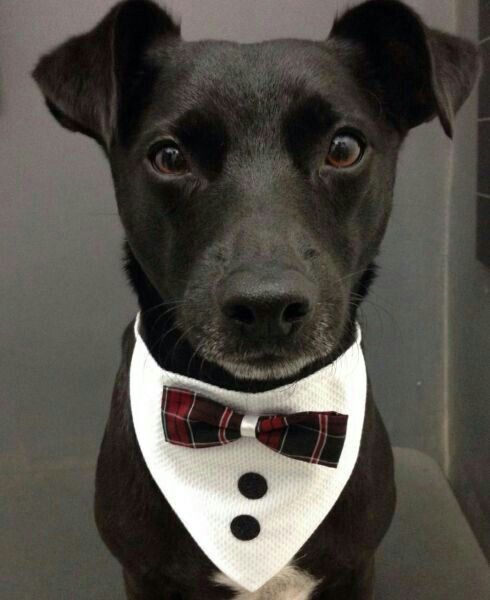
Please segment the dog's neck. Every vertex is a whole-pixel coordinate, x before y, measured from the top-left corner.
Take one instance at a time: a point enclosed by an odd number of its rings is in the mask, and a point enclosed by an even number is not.
[[[262,380],[240,379],[219,366],[204,359],[198,355],[179,329],[175,327],[172,311],[168,311],[164,301],[148,279],[127,244],[125,248],[126,258],[125,269],[131,284],[137,295],[141,313],[141,335],[151,354],[161,368],[226,389],[254,393],[262,392],[287,384],[311,374],[335,361],[343,352],[353,344],[356,336],[356,318],[357,310],[375,275],[375,265],[370,265],[360,280],[353,294],[350,313],[342,337],[334,350],[323,357],[307,365],[300,371],[287,378]]]

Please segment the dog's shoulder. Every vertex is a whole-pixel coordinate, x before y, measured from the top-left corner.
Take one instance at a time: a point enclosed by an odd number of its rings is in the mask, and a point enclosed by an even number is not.
[[[125,328],[121,338],[121,367],[129,367],[130,362],[136,340],[134,331],[135,319],[132,319]]]
[[[125,327],[121,340],[121,358],[115,379],[113,388],[111,409],[108,426],[115,417],[127,421],[129,417],[128,409],[129,405],[129,374],[132,356],[135,343],[134,324],[135,318]]]

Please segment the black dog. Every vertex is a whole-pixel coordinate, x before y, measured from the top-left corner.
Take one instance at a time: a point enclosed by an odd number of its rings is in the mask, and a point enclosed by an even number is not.
[[[110,160],[119,210],[126,234],[126,268],[142,311],[142,334],[156,361],[166,369],[230,389],[257,392],[297,380],[332,362],[354,341],[356,312],[373,278],[375,258],[390,214],[398,150],[409,129],[437,116],[450,137],[453,116],[468,95],[478,74],[478,54],[470,42],[427,28],[413,11],[395,0],[372,0],[350,10],[335,22],[327,42],[285,40],[245,45],[226,42],[183,42],[171,17],[152,2],[132,0],[117,5],[93,31],[72,39],[42,58],[34,74],[52,113],[64,127],[93,137]],[[128,599],[197,600],[231,598],[363,599],[373,599],[373,553],[390,524],[395,502],[392,457],[388,436],[369,392],[361,449],[354,472],[334,508],[298,554],[292,566],[251,595],[227,585],[170,508],[148,472],[135,438],[128,397],[128,372],[134,341],[132,323],[123,336],[123,356],[97,468],[96,522],[106,544],[123,566]]]

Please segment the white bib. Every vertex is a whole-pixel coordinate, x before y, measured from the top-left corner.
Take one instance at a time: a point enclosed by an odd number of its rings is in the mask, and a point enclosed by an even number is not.
[[[358,456],[364,419],[367,388],[366,370],[360,343],[362,335],[358,326],[356,342],[333,363],[296,382],[260,393],[245,393],[224,389],[162,369],[153,358],[139,333],[140,314],[135,321],[135,343],[130,370],[130,395],[133,423],[142,455],[153,478],[170,505],[199,546],[219,570],[248,591],[254,592],[287,565],[333,508],[352,472]],[[338,466],[334,468],[311,464],[278,454],[248,435],[224,446],[196,449],[173,445],[165,440],[161,414],[163,385],[191,390],[247,415],[284,414],[307,411],[334,411],[348,415],[347,434]],[[259,499],[246,498],[238,488],[239,477],[251,473],[259,474],[266,482],[267,492]],[[244,542],[232,533],[231,521],[243,515],[251,516],[260,526],[260,533],[253,539]]]

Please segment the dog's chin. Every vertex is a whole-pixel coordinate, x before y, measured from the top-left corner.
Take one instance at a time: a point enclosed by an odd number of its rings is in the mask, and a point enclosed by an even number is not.
[[[316,338],[318,343],[317,347],[311,346],[307,350],[303,343],[297,342],[302,348],[302,352],[296,352],[289,348],[271,343],[265,344],[263,348],[234,349],[228,352],[212,346],[208,349],[205,344],[201,344],[201,348],[196,354],[208,363],[213,364],[230,375],[236,380],[258,383],[262,382],[270,387],[271,382],[277,381],[279,386],[286,382],[290,382],[303,377],[305,373],[315,370],[316,365],[326,361],[337,344],[329,336],[323,335]]]
[[[223,358],[213,360],[217,365],[238,379],[271,382],[269,381],[290,379],[300,375],[301,372],[305,367],[314,362],[313,358],[300,357],[287,359],[276,357],[272,355],[265,355],[256,359],[240,360],[234,360]]]

